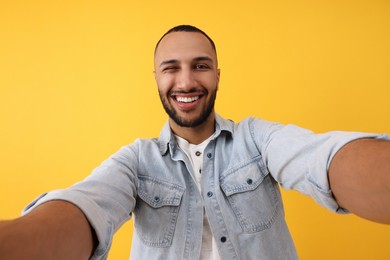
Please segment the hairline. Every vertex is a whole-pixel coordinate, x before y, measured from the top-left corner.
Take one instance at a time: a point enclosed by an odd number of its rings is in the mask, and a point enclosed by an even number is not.
[[[166,36],[172,33],[179,32],[198,33],[202,34],[209,42],[217,58],[217,52],[216,47],[214,42],[205,32],[198,28],[190,25],[181,25],[174,27],[167,31],[158,41],[155,47],[154,52],[154,57],[161,42],[165,37]]]

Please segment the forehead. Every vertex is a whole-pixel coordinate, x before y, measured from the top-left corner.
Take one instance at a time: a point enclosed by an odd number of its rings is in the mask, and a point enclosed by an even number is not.
[[[201,56],[207,56],[216,62],[216,56],[215,51],[212,46],[208,39],[202,34],[197,32],[173,32],[166,35],[160,42],[156,50],[155,55],[155,61],[156,65],[165,60],[172,60],[170,59],[179,60],[192,59]]]

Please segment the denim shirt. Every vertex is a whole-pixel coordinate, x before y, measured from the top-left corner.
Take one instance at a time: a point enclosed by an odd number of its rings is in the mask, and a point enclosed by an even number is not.
[[[199,259],[201,247],[203,216],[205,211],[222,259],[298,259],[296,251],[285,221],[282,201],[278,183],[284,188],[297,190],[312,197],[320,204],[335,212],[345,212],[336,204],[329,187],[327,170],[334,155],[346,143],[359,138],[388,138],[388,136],[353,132],[331,132],[323,134],[317,134],[293,125],[284,125],[255,118],[248,118],[237,124],[216,115],[216,124],[215,135],[205,149],[202,171],[201,193],[197,187],[194,174],[189,159],[178,146],[168,123],[164,127],[159,138],[151,139],[139,139],[129,145],[122,148],[99,166],[87,178],[67,189],[54,191],[42,195],[25,208],[25,214],[43,202],[57,199],[69,201],[79,207],[84,213],[95,230],[99,243],[92,259],[106,259],[115,231],[134,214],[135,228],[132,241],[131,259]]]

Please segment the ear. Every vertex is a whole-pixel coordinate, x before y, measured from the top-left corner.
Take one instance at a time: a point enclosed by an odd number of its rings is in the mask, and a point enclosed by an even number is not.
[[[218,68],[217,71],[217,91],[219,88],[220,74],[220,68]]]
[[[157,77],[156,72],[157,71],[153,70],[153,73],[155,81],[157,80]]]

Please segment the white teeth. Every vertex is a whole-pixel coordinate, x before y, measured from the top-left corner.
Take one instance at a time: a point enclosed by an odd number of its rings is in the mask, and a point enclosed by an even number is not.
[[[199,96],[196,96],[192,97],[177,97],[177,101],[185,103],[188,103],[193,102],[199,99]]]

